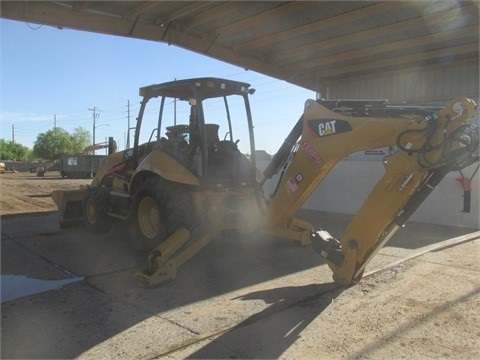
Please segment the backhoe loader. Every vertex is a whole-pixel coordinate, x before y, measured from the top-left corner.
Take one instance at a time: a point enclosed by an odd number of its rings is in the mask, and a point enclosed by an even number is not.
[[[131,238],[135,245],[149,252],[146,263],[134,276],[140,286],[152,287],[175,278],[177,269],[212,239],[229,230],[263,234],[290,239],[303,245],[310,244],[326,261],[332,272],[335,281],[347,285],[360,279],[368,262],[406,221],[448,172],[463,168],[478,160],[478,127],[475,123],[477,104],[468,98],[456,98],[447,107],[395,106],[382,101],[349,101],[307,100],[303,113],[279,150],[262,174],[256,167],[253,125],[248,96],[254,93],[249,84],[216,78],[199,78],[171,82],[139,88],[142,100],[136,125],[133,148],[114,153],[104,160],[91,184],[84,189],[54,192],[53,196],[58,206],[61,226],[81,220],[92,232],[101,233],[109,230],[113,222],[120,219],[130,222]],[[341,239],[335,239],[326,230],[314,228],[311,224],[295,217],[297,211],[337,163],[353,152],[391,146],[398,150],[384,158],[385,172],[345,231]],[[278,178],[274,193],[267,198],[261,187],[276,174]],[[248,138],[250,156],[243,155],[238,148],[239,140],[236,136]]]

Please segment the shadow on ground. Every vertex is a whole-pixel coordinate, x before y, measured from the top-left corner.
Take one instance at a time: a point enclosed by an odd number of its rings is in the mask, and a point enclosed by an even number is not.
[[[209,359],[216,358],[231,359],[252,358],[252,353],[257,358],[273,359],[278,358],[291,346],[296,342],[304,329],[323,312],[342,291],[339,286],[333,283],[315,284],[298,287],[287,286],[269,290],[257,291],[241,296],[244,301],[260,299],[270,305],[262,311],[251,316],[198,350],[189,355],[188,358],[197,359]],[[294,298],[293,294],[298,293],[315,293],[313,295],[293,303]],[[265,322],[258,324],[258,320],[268,318]],[[297,311],[287,311],[294,306]],[[249,325],[257,323],[255,327],[249,327]],[[304,308],[304,311],[298,311],[298,308]]]

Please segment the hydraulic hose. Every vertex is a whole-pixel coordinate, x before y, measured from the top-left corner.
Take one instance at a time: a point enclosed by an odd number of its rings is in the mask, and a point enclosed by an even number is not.
[[[288,158],[294,146],[300,137],[302,133],[303,125],[303,114],[297,122],[287,137],[284,141],[282,145],[268,165],[266,169],[264,170],[262,179],[260,182],[260,187],[269,179],[275,174],[276,174],[283,164]]]

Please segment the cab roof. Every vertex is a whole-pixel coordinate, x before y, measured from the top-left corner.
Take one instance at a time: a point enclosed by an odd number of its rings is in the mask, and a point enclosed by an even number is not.
[[[140,96],[148,98],[163,96],[172,98],[176,98],[180,100],[189,100],[193,95],[193,89],[196,89],[199,97],[203,99],[220,97],[232,95],[242,95],[253,92],[249,89],[250,84],[236,81],[210,77],[204,78],[196,78],[173,81],[141,87],[139,91]]]

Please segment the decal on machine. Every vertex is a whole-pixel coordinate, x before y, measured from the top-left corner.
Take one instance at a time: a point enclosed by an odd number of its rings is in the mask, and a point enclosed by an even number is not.
[[[317,137],[322,137],[347,132],[352,130],[351,126],[348,122],[344,120],[334,119],[315,119],[308,121],[309,127],[312,131]]]
[[[303,148],[308,158],[318,167],[322,167],[324,163],[324,161],[318,154],[314,148],[307,140],[303,140],[302,144],[302,148]]]
[[[122,170],[126,168],[126,162],[124,161],[112,167],[107,170],[107,174],[111,174]]]
[[[287,182],[287,186],[289,190],[293,193],[293,192],[297,191],[298,187],[298,186],[303,179],[303,175],[300,173],[298,173],[295,177],[291,177]]]

